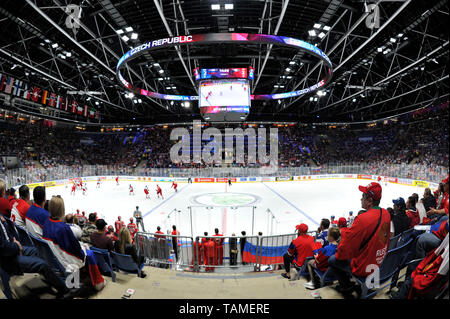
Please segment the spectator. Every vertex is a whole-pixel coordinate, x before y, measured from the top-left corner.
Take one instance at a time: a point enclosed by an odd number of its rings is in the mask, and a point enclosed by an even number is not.
[[[10,218],[11,214],[11,207],[8,200],[5,198],[6,192],[6,184],[4,180],[2,179],[0,179],[0,213],[4,216]]]
[[[11,275],[19,275],[23,273],[38,273],[42,275],[47,283],[48,283],[58,291],[58,295],[61,296],[68,291],[68,290],[63,281],[57,277],[57,276],[44,260],[39,257],[39,253],[37,249],[33,247],[22,246],[18,239],[19,237],[12,221],[0,215],[0,267],[6,272]]]
[[[241,252],[242,264],[245,265],[246,265],[246,262],[244,262],[244,254],[243,254],[246,242],[246,232],[244,231],[241,232],[242,237],[240,239],[240,246]],[[208,234],[204,235],[207,236],[207,235]]]
[[[348,227],[347,226],[347,221],[345,217],[340,217],[338,221],[337,225],[340,229]]]
[[[45,204],[46,200],[46,196],[45,187],[38,186],[34,188],[33,193],[34,204],[30,206],[30,207],[27,211],[25,218],[26,218],[26,230],[32,235],[37,238],[42,239],[42,231],[44,224],[50,216],[49,212],[43,208]]]
[[[79,242],[75,237],[71,228],[66,223],[62,222],[65,214],[65,207],[63,199],[59,196],[53,196],[49,203],[50,217],[45,221],[43,229],[43,238],[49,245],[58,260],[65,269],[66,273],[70,273],[79,272],[81,280],[94,287],[97,291],[103,289],[105,282],[98,269],[93,253],[88,250],[83,250]]]
[[[399,198],[392,201],[394,205],[393,209],[393,213],[390,213],[391,219],[391,228],[391,236],[395,236],[401,233],[410,228],[410,223],[411,223],[409,218],[406,214],[406,204],[403,198],[399,196]]]
[[[11,217],[17,226],[25,227],[25,219],[26,213],[28,210],[30,206],[30,194],[29,189],[27,185],[22,185],[19,189],[19,195],[20,197],[12,208],[11,213]]]
[[[222,238],[216,238],[214,239],[213,240],[216,248],[215,250],[214,261],[215,265],[222,265],[223,263],[223,254],[224,250],[223,245],[224,239]],[[219,229],[217,228],[215,228],[215,235],[214,233],[213,237],[223,237],[223,235],[219,233]]]
[[[235,233],[232,233],[232,238],[229,239],[229,249],[230,261],[230,265],[233,266],[237,265],[237,257],[238,253],[237,246],[237,239]]]
[[[387,210],[382,209],[378,206],[382,196],[382,188],[378,183],[372,182],[367,187],[359,186],[359,190],[362,192],[361,205],[366,212],[355,217],[352,227],[347,229],[341,236],[341,240],[335,255],[329,258],[329,263],[338,279],[339,285],[335,288],[346,296],[352,293],[355,287],[350,280],[352,274],[363,277],[367,277],[370,273],[367,267],[369,265],[375,265],[380,266],[387,252],[390,235],[389,231],[390,223],[390,216]]]
[[[137,255],[136,247],[132,244],[132,240],[131,235],[129,231],[126,227],[122,227],[119,232],[119,238],[114,244],[114,251],[121,254],[130,255],[135,263],[139,266],[140,268],[143,263],[143,257]],[[142,271],[141,272],[141,278],[145,278],[146,274]]]
[[[74,235],[78,241],[81,241],[82,233],[82,229],[78,226],[77,221],[77,217],[72,214],[69,214],[64,217],[66,223],[71,229]]]
[[[440,218],[445,217],[446,214],[448,219],[449,209],[449,176],[447,176],[442,182],[444,185],[444,195],[441,202],[439,207],[437,209],[433,208],[432,208],[428,211],[427,212],[427,216],[431,219],[439,220]]]
[[[97,231],[96,223],[97,217],[95,213],[91,213],[88,217],[88,223],[83,229],[83,233],[81,239],[82,242],[89,244],[91,244],[90,240],[93,233]]]
[[[11,209],[17,200],[16,194],[16,190],[14,188],[10,188],[9,190],[7,199],[8,199]]]
[[[154,233],[157,234],[164,234],[161,230],[160,226],[157,226],[157,231]],[[155,236],[155,238],[160,239],[164,239],[165,237],[166,236],[156,235]]]
[[[439,246],[448,233],[449,230],[448,219],[443,221],[436,223],[432,226],[429,233],[423,233],[417,237],[416,246],[416,252],[415,259],[420,259],[425,257],[427,253]]]
[[[433,196],[431,191],[430,188],[426,188],[424,191],[424,196],[422,200],[425,210],[426,211],[428,212],[431,208],[436,208],[436,198]]]
[[[117,241],[118,239],[118,234],[114,231],[114,227],[111,225],[110,224],[107,228],[107,230],[106,235],[111,238],[113,242]]]
[[[175,255],[177,261],[179,260],[178,257],[179,250],[178,245],[178,241],[177,237],[172,237],[172,245]],[[172,228],[173,229],[171,233],[171,235],[175,236],[180,235],[180,234],[179,230],[178,232],[175,225],[173,225]]]
[[[97,231],[91,234],[90,239],[90,241],[91,245],[97,248],[104,249],[110,251],[114,249],[113,245],[113,241],[111,237],[107,236],[106,231],[106,222],[102,219],[98,219],[95,224],[96,224]]]
[[[330,221],[327,219],[322,219],[320,225],[318,229],[318,234],[317,234],[315,239],[323,245],[321,246],[326,246],[328,243],[327,239],[328,237],[328,229],[330,225]]]
[[[296,226],[298,233],[298,237],[292,241],[288,249],[287,253],[283,255],[284,265],[286,272],[281,275],[285,278],[290,279],[290,271],[291,263],[293,263],[295,267],[300,269],[303,265],[307,257],[313,256],[313,251],[314,237],[307,235],[308,227],[306,224],[301,224]]]
[[[353,212],[354,211],[350,211],[349,213],[348,222],[348,227],[351,227],[354,219]]]
[[[406,204],[406,213],[410,221],[410,228],[412,228],[420,223],[420,217],[419,213],[416,208],[415,201],[415,199],[411,196],[409,196],[407,201]]]
[[[336,253],[338,245],[337,241],[341,236],[339,228],[334,227],[329,230],[327,240],[329,244],[317,250],[314,250],[314,259],[308,261],[307,265],[311,280],[303,285],[308,289],[315,289],[319,288],[318,281],[314,278],[316,277],[313,268],[319,269],[321,271],[325,272],[328,268],[328,258],[332,256]]]

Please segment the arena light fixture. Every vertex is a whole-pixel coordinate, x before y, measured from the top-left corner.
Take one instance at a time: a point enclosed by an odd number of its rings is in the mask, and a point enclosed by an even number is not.
[[[315,30],[309,30],[308,32],[311,37],[315,37],[317,35]]]
[[[133,30],[133,28],[131,27],[126,27],[125,30],[127,32],[132,32]]]
[[[225,9],[228,10],[233,10],[234,9],[234,5],[231,3],[227,4],[225,4]]]
[[[55,43],[50,46],[53,48],[57,48],[59,45],[56,43]]]
[[[123,35],[125,36],[122,36],[122,38],[126,43],[129,39],[130,38],[126,35]]]
[[[212,10],[220,10],[220,4],[212,4],[211,7]]]
[[[390,38],[390,42],[395,43],[396,43],[397,40],[394,38]]]
[[[317,29],[321,29],[322,25],[319,23],[315,23],[313,27]]]
[[[324,31],[328,31],[332,28],[329,26],[324,26],[323,29]]]
[[[158,71],[160,74],[164,73],[164,69],[163,71],[162,69]]]
[[[135,40],[136,39],[138,38],[138,34],[136,33],[132,33],[131,35],[131,39]]]
[[[121,29],[117,30],[116,29],[116,33],[119,35],[123,34],[125,32]]]
[[[319,33],[318,37],[322,39],[323,38],[324,38],[326,34],[324,32],[320,32],[322,33]]]
[[[297,63],[294,61],[290,61],[289,63],[290,65],[294,65]]]
[[[312,92],[322,87],[332,79],[332,72],[333,68],[330,60],[323,51],[309,43],[298,39],[282,36],[262,34],[234,33],[210,33],[204,34],[184,35],[149,41],[135,47],[126,53],[120,58],[116,67],[116,75],[120,84],[127,89],[135,93],[153,98],[169,100],[182,100],[186,101],[193,100],[198,100],[199,96],[174,95],[170,95],[153,92],[140,88],[134,86],[124,78],[121,72],[132,60],[151,50],[163,50],[170,47],[188,45],[208,45],[220,43],[229,44],[268,44],[288,47],[293,48],[317,58],[323,62],[324,66],[323,70],[324,76],[318,83],[309,87],[296,91],[273,94],[250,95],[251,100],[275,100],[300,96],[304,94]],[[161,70],[158,72],[162,73],[165,71]]]

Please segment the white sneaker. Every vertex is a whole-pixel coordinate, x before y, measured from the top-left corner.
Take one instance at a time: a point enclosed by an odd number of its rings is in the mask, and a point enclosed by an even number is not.
[[[313,290],[316,289],[315,285],[312,281],[308,281],[310,282],[307,282],[303,284],[305,288]]]

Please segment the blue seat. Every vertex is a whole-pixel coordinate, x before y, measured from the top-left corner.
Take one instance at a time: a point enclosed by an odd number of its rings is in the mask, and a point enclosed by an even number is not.
[[[309,279],[310,275],[307,267],[307,263],[312,259],[315,257],[307,257],[304,262],[303,264],[300,268],[293,264],[294,266],[297,270],[300,277],[304,277]]]
[[[412,237],[414,230],[415,232],[414,228],[409,228],[411,229],[406,230],[400,234],[398,236],[400,235],[401,237],[398,243],[398,246],[400,246],[407,242],[411,239],[411,235]]]
[[[331,268],[332,267],[329,267],[325,272],[320,270],[316,268],[314,268],[314,270],[316,274],[320,279],[320,287],[324,287],[327,283],[332,283],[338,279],[335,275],[334,277]]]
[[[10,275],[0,267],[0,287],[7,299],[13,299],[12,294],[12,293],[9,282],[10,282]]]
[[[379,284],[381,285],[389,280],[398,272],[400,268],[404,263],[405,257],[413,241],[411,238],[408,242],[401,246],[388,251],[381,264],[379,270]],[[353,275],[355,279],[361,287],[361,294],[360,298],[365,299],[375,295],[380,290],[389,285],[378,287],[373,291],[369,293],[369,289],[366,284],[366,277],[360,277]]]
[[[91,251],[93,252],[99,268],[102,274],[109,274],[111,277],[113,282],[115,282],[116,277],[109,252],[109,251],[93,247],[90,247]]]
[[[140,267],[135,263],[135,262],[131,256],[129,255],[120,254],[115,252],[111,252],[111,254],[117,268],[122,271],[129,273],[136,273],[140,278],[141,274],[141,271],[144,265],[143,263]]]
[[[40,257],[41,257],[63,282],[68,275],[65,269],[54,254],[52,250],[46,241],[39,239],[35,237],[30,234],[29,236],[34,244],[34,246],[39,252]]]
[[[402,236],[402,234],[398,234],[397,236],[391,237],[389,243],[388,250],[391,250],[397,247],[398,243],[400,240]]]
[[[15,225],[16,228],[19,236],[19,240],[23,247],[24,246],[28,246],[32,247],[34,246],[33,242],[30,237],[27,231],[23,228],[19,226]]]

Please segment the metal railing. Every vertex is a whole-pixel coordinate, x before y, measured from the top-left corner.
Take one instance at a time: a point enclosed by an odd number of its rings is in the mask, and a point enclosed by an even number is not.
[[[283,257],[292,241],[297,238],[298,233],[268,236],[200,236],[194,237],[140,232],[136,234],[134,242],[139,256],[143,256],[147,265],[155,267],[168,268],[176,270],[188,270],[196,272],[217,272],[221,273],[232,272],[242,272],[261,271],[263,265],[269,266],[272,271],[284,264]],[[315,237],[316,231],[307,233]]]
[[[275,170],[267,170],[263,168],[249,167],[231,167],[187,168],[138,168],[101,165],[67,166],[60,165],[48,168],[40,168],[32,167],[6,170],[3,177],[6,178],[10,185],[17,185],[27,183],[31,183],[65,179],[78,177],[97,176],[134,176],[186,178],[191,177],[247,177],[270,176],[295,176],[312,175],[335,174],[366,174],[387,176],[392,177],[423,180],[433,182],[439,182],[448,175],[448,168],[443,166],[431,165],[384,164],[359,164],[355,165],[328,165],[320,167],[279,167]]]

